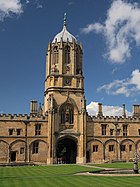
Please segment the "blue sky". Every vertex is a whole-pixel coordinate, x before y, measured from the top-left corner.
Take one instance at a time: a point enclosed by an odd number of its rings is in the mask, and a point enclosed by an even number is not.
[[[131,112],[131,108],[133,104],[140,104],[140,29],[140,5],[139,1],[103,0],[62,0],[58,1],[54,0],[0,0],[0,86],[0,113],[29,113],[29,106],[30,100],[37,100],[43,104],[45,72],[45,58],[48,42],[53,39],[56,34],[61,31],[63,24],[63,14],[67,11],[67,28],[83,45],[83,68],[85,79],[85,94],[89,112],[92,114],[96,113],[97,107],[97,102],[102,102],[107,112],[112,115],[112,111],[119,115],[121,111],[121,105],[125,102],[127,110]]]

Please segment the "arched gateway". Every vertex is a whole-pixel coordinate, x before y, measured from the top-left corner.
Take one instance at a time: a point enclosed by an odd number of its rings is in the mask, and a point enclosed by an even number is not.
[[[56,148],[56,153],[57,161],[58,165],[60,163],[72,164],[70,163],[76,163],[77,151],[77,145],[76,141],[70,138],[67,137],[59,140],[58,140]]]

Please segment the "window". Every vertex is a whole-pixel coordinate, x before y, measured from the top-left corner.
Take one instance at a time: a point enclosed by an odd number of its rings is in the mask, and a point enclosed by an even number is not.
[[[36,124],[35,127],[35,135],[40,135],[41,133],[41,124]]]
[[[98,145],[93,145],[93,152],[98,152]]]
[[[21,133],[21,129],[17,129],[17,135],[20,135]]]
[[[114,129],[110,129],[110,135],[114,135],[113,134]]]
[[[78,65],[80,60],[79,57],[80,57],[80,53],[77,47],[76,54],[76,64]]]
[[[65,63],[68,64],[70,63],[70,48],[71,47],[67,46],[65,48]]]
[[[20,154],[23,154],[24,152],[24,147],[21,147],[20,150]]]
[[[132,145],[129,145],[129,151],[132,151]]]
[[[52,64],[55,64],[53,65],[58,64],[58,47],[56,45],[53,50],[53,55]]]
[[[35,141],[37,142],[33,142],[33,148],[32,152],[33,154],[37,154],[39,149],[39,142]]]
[[[126,146],[125,145],[121,145],[121,151],[125,151],[126,150]]]
[[[117,135],[120,135],[121,130],[119,129],[117,129]]]
[[[123,125],[123,136],[127,136],[127,125]]]
[[[14,129],[9,129],[9,135],[13,135]]]
[[[109,152],[114,151],[114,145],[109,145]]]
[[[73,115],[74,117],[73,111],[73,107],[69,104],[66,105],[61,109],[60,114],[61,120],[61,124],[70,123],[68,124],[73,124]]]
[[[140,129],[138,129],[138,132],[140,136]]]
[[[102,127],[102,135],[106,135],[106,124],[103,124]]]
[[[81,71],[82,67],[81,69],[81,64],[80,60],[81,54],[78,48],[77,47],[76,54],[76,74],[82,74],[82,69]]]

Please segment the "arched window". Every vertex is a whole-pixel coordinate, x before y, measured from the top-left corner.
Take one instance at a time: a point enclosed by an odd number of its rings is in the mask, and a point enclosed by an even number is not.
[[[78,48],[76,51],[76,74],[81,74],[82,76],[82,72],[81,61],[81,54]]]
[[[74,114],[73,107],[69,104],[68,104],[63,107],[62,108],[60,111],[60,120],[61,118],[60,123],[63,124],[68,123],[69,124],[73,124],[74,116],[73,118]]]
[[[67,46],[65,48],[65,63],[68,64],[70,63],[70,48],[71,47]]]
[[[39,151],[39,143],[40,142],[37,141],[33,142],[33,146],[32,144],[33,148],[32,146],[32,152],[33,154],[37,154]]]
[[[79,64],[79,50],[77,48],[76,53],[76,64]]]
[[[53,49],[53,55],[52,64],[58,64],[58,47],[56,45]]]

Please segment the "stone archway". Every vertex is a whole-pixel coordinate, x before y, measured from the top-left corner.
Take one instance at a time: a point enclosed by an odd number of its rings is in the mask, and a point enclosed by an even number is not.
[[[58,141],[56,148],[56,153],[57,161],[58,165],[60,163],[64,163],[69,164],[76,163],[77,151],[77,143],[72,139],[67,137],[59,140]]]
[[[20,139],[21,140],[16,140],[9,145],[9,152],[10,158],[10,162],[25,162],[25,150],[26,152],[25,147],[26,142],[25,141]]]
[[[39,139],[35,139],[37,140],[34,140],[30,143],[29,148],[29,162],[34,162],[32,163],[36,162],[40,163],[44,163],[46,164],[47,157],[48,151],[48,146],[46,141]]]
[[[0,163],[9,162],[9,149],[8,151],[9,147],[9,144],[6,142],[2,140],[0,140]]]

